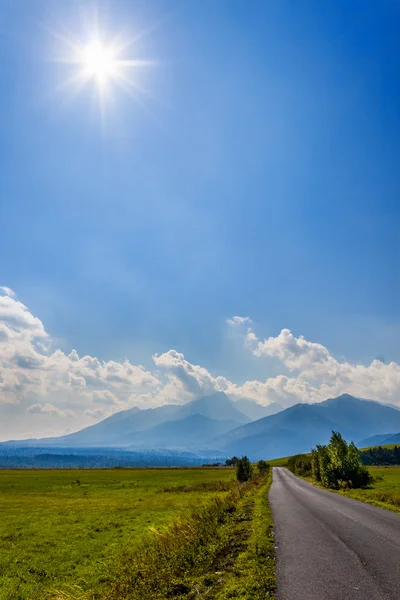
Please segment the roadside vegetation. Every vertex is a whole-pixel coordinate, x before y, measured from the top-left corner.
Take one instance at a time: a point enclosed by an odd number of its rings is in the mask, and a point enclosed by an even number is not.
[[[134,469],[71,471],[0,471],[0,600],[55,599],[105,600],[202,599],[225,600],[239,598],[255,600],[273,598],[275,575],[272,523],[267,497],[272,474],[268,464],[260,460],[259,467],[250,465],[250,476],[245,483],[238,481],[233,468],[161,469]],[[248,469],[247,460],[239,460]]]
[[[233,490],[222,499],[215,500],[166,528],[155,530],[140,547],[128,549],[122,558],[112,581],[101,597],[105,600],[121,600],[128,598],[132,600],[171,599],[181,600],[202,599],[226,600],[236,598],[251,600],[263,600],[274,597],[275,583],[275,566],[271,516],[267,495],[272,476],[271,469],[262,467],[244,483],[239,482]],[[247,467],[247,460],[244,456],[237,463]]]
[[[314,481],[329,489],[336,490],[341,489],[364,488],[372,483],[372,477],[367,468],[362,465],[359,451],[353,442],[347,443],[338,432],[332,432],[331,439],[327,445],[318,445],[312,450],[311,455],[299,455],[291,457],[288,461],[288,468],[294,473],[304,477],[311,476]]]
[[[333,434],[331,441],[328,446],[319,447],[310,454],[303,454],[270,461],[273,466],[285,466],[295,474],[306,479],[310,482],[350,497],[400,513],[400,457],[399,448],[393,445],[381,447],[372,447],[358,451],[358,464],[354,444],[346,444],[339,434]],[[333,461],[329,462],[327,458],[329,451],[333,457]],[[384,465],[379,467],[373,465]],[[317,452],[322,448],[322,452]]]
[[[360,489],[352,489],[341,491],[344,495],[378,506],[400,513],[400,466],[395,467],[368,467],[373,480],[371,485],[366,488]]]
[[[400,465],[400,446],[395,445],[393,446],[384,446],[372,447],[361,451],[360,454],[361,460],[364,465],[373,466],[383,466]]]

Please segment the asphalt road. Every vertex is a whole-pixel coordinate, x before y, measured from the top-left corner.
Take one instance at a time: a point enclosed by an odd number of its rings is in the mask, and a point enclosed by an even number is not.
[[[275,467],[269,497],[275,524],[275,542],[277,557],[277,600],[400,600],[400,515],[316,487],[296,477],[286,469]]]

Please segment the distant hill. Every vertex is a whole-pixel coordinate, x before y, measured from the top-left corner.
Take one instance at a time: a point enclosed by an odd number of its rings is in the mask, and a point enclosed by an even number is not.
[[[366,438],[362,440],[357,444],[359,448],[364,448],[376,446],[390,445],[395,444],[400,444],[400,433],[394,434],[385,433],[387,434],[376,435]]]
[[[263,418],[235,429],[222,436],[214,441],[214,446],[230,454],[248,454],[252,459],[263,458],[271,458],[309,451],[316,443],[326,443],[329,439],[332,430],[340,431],[347,440],[359,440],[372,435],[386,432],[394,427],[400,429],[400,411],[373,401],[359,399],[347,394],[323,402],[314,404],[298,404],[271,416]]]

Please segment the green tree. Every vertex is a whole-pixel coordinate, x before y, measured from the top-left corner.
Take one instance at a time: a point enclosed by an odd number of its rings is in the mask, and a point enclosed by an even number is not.
[[[225,464],[225,466],[236,466],[238,459],[239,461],[238,457],[234,456],[231,458],[226,459]]]
[[[236,477],[239,482],[246,482],[251,478],[252,474],[252,466],[247,456],[243,456],[243,457],[237,460],[236,467]]]
[[[314,448],[311,453],[311,464],[312,476],[315,481],[320,482],[321,480],[320,469],[319,464],[318,451]]]
[[[300,455],[295,455],[289,458],[287,467],[291,471],[296,474],[302,476],[310,476],[312,468],[311,461],[309,456],[304,454],[298,454]]]
[[[341,487],[364,487],[371,483],[372,478],[368,470],[361,463],[360,453],[352,441],[349,445],[343,438],[340,433],[333,431],[329,444],[325,446],[318,445],[312,452],[311,458],[311,462],[313,478],[318,481],[325,487],[333,489],[338,489]]]

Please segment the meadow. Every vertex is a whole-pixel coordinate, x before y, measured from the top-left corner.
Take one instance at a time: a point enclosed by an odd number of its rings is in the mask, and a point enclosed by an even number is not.
[[[179,516],[183,516],[216,498],[224,498],[235,485],[233,469],[185,468],[177,469],[45,470],[0,470],[0,600],[19,600],[50,597],[54,589],[73,594],[78,590],[96,590],[106,586],[120,556],[148,535],[152,528],[168,525]]]
[[[382,507],[400,513],[400,466],[396,467],[367,467],[373,476],[374,480],[371,486],[365,489],[359,489],[347,490],[340,493],[350,497]]]

